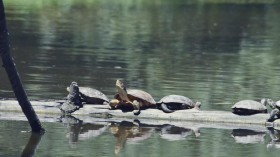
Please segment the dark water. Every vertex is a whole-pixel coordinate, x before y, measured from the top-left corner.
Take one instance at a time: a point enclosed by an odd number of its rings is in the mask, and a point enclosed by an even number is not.
[[[19,156],[27,152],[25,148],[38,148],[30,152],[34,152],[35,156],[54,156],[58,157],[67,156],[102,156],[106,157],[115,156],[145,156],[149,157],[189,156],[198,157],[205,156],[226,157],[230,156],[267,157],[279,155],[279,140],[273,141],[269,133],[265,128],[257,127],[250,129],[234,126],[228,126],[224,124],[219,124],[215,126],[211,124],[197,124],[191,123],[187,124],[180,122],[175,124],[168,124],[159,122],[155,123],[135,122],[128,120],[115,122],[111,122],[99,120],[88,122],[76,119],[67,119],[63,118],[60,123],[43,123],[44,127],[48,130],[40,139],[32,137],[32,141],[35,146],[30,143],[31,134],[25,131],[29,129],[27,122],[17,121],[1,121],[0,140],[1,145],[0,152],[0,156]],[[274,130],[273,136],[280,138],[279,131]]]
[[[279,53],[280,29],[280,5],[276,3],[225,3],[185,1],[147,0],[138,0],[134,1],[124,0],[115,1],[111,0],[61,1],[50,0],[46,1],[11,0],[5,1],[7,18],[11,41],[11,50],[24,86],[30,99],[59,99],[67,95],[65,88],[74,80],[78,82],[80,86],[89,86],[101,90],[111,99],[115,93],[115,79],[123,79],[129,88],[138,88],[147,91],[157,100],[166,95],[173,94],[180,94],[202,102],[202,109],[209,110],[229,110],[233,103],[245,99],[258,99],[266,96],[278,101],[280,93]],[[266,150],[267,138],[264,142],[253,144],[237,144],[230,135],[233,130],[207,129],[202,129],[206,134],[199,137],[191,136],[184,140],[173,142],[161,139],[157,133],[153,134],[148,140],[131,145],[127,145],[120,156],[170,156],[174,154],[182,156],[188,154],[192,156],[221,156],[231,156],[235,155],[244,156],[271,156],[276,155]],[[78,142],[73,149],[68,143],[65,128],[60,123],[56,124],[45,124],[49,132],[43,137],[38,152],[39,156],[90,156],[95,153],[99,156],[113,156],[114,152],[115,139],[109,131],[93,139]],[[22,122],[12,122],[2,121],[0,139],[1,147],[0,156],[18,156],[29,138],[29,133],[18,133],[22,126]],[[0,97],[14,97],[4,69],[0,68]],[[6,135],[13,136],[12,131],[6,125],[15,127],[14,135],[21,136],[8,141]]]

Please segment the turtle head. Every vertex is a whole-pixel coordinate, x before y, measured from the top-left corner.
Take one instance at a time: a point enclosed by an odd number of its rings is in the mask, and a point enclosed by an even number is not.
[[[116,83],[116,88],[119,89],[117,88],[124,90],[126,90],[126,88],[124,84],[121,80],[117,80]]]
[[[196,102],[194,106],[194,108],[199,110],[201,106],[201,102]]]
[[[261,100],[261,104],[265,105],[266,107],[268,105],[269,106],[273,108],[274,108],[275,104],[275,102],[271,99],[266,98],[262,98]]]
[[[76,82],[72,82],[70,85],[69,90],[69,94],[67,95],[67,99],[75,104],[75,105],[79,106],[83,105],[82,104],[80,96],[78,84]]]
[[[129,101],[127,94],[127,91],[125,86],[121,80],[117,80],[116,83],[116,88],[120,98],[125,101]]]
[[[132,103],[134,109],[133,112],[135,115],[139,115],[140,113],[140,103],[136,100],[135,99]]]
[[[109,106],[112,108],[110,109],[116,109],[118,105],[120,102],[118,99],[113,99],[109,102]]]
[[[73,81],[70,85],[70,86],[65,89],[69,92],[71,88],[74,88],[72,87],[77,86],[78,88],[78,86],[77,82]]]
[[[70,92],[68,93],[76,94],[74,93],[79,93],[79,88],[77,82],[73,82],[69,85],[71,86],[66,89]]]

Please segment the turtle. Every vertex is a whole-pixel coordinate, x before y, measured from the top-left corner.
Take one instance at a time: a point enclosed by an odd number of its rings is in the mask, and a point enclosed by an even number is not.
[[[74,112],[83,106],[83,102],[81,100],[79,92],[79,88],[76,82],[72,82],[70,85],[68,91],[69,89],[69,94],[67,96],[66,101],[62,103],[57,106],[61,111],[64,114],[70,114]]]
[[[271,122],[272,122],[276,119],[280,118],[280,100],[279,100],[275,102],[273,100],[269,99],[267,99],[268,103],[267,104],[272,108],[269,119],[266,121]]]
[[[69,90],[69,94],[67,96],[66,101],[58,106],[62,113],[66,114],[70,114],[83,107],[84,104],[107,104],[109,103],[109,99],[101,92],[95,89],[87,87],[79,87],[77,83],[78,82],[73,81],[67,89],[68,92]]]
[[[268,100],[263,98],[262,100],[261,98],[261,102],[260,102],[253,100],[243,100],[236,103],[231,107],[234,114],[241,115],[251,115],[259,113],[267,113],[267,109],[266,106],[268,102],[267,102]]]
[[[157,103],[160,109],[167,113],[171,113],[177,110],[189,109],[193,108],[200,109],[201,103],[202,102],[198,102],[194,103],[190,98],[180,95],[168,95],[164,97]]]
[[[152,96],[148,93],[142,90],[136,89],[127,89],[121,80],[117,80],[116,83],[117,94],[115,95],[114,99],[111,100],[109,104],[112,110],[113,109],[132,110],[134,111],[132,112],[136,115],[140,114],[140,110],[143,109],[152,108],[156,108],[156,102]]]
[[[79,89],[79,94],[81,101],[86,103],[87,104],[107,104],[109,103],[109,99],[107,98],[105,94],[104,94],[98,90],[88,87],[79,87],[77,83],[78,82],[73,82],[70,84],[76,84]],[[69,91],[69,87],[67,87],[67,91]]]

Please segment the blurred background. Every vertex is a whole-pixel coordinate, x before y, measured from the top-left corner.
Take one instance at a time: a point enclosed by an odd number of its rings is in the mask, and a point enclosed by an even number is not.
[[[247,99],[257,100],[263,97],[268,97],[276,100],[280,99],[279,47],[280,35],[280,6],[277,1],[267,0],[231,0],[227,1],[219,0],[128,0],[85,0],[81,1],[69,0],[38,0],[34,1],[26,0],[9,0],[5,1],[7,23],[10,34],[11,46],[11,52],[15,60],[17,68],[29,98],[34,99],[61,99],[67,95],[66,87],[73,81],[77,81],[80,86],[88,86],[100,90],[110,98],[114,97],[116,79],[123,79],[128,88],[135,88],[144,90],[151,94],[156,101],[166,95],[173,94],[180,94],[202,103],[202,109],[230,110],[231,105],[240,100]],[[11,87],[4,69],[0,67],[0,97],[14,97]]]

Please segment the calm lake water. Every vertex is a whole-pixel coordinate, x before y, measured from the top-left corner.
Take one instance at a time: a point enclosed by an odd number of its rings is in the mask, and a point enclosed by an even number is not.
[[[280,3],[243,3],[224,3],[206,0],[200,2],[189,0],[92,0],[76,1],[38,0],[34,1],[26,0],[5,0],[6,15],[11,41],[11,52],[15,60],[17,68],[29,98],[34,99],[61,99],[67,95],[65,88],[73,81],[77,81],[80,86],[89,86],[100,90],[111,99],[115,93],[115,79],[123,79],[128,87],[142,89],[148,92],[157,100],[166,95],[173,94],[185,95],[196,101],[202,101],[202,110],[221,110],[230,111],[233,104],[239,100],[248,99],[257,100],[264,97],[268,97],[276,100],[280,99],[280,68],[279,64],[280,36]],[[234,129],[216,128],[200,128],[200,136],[195,136],[190,130],[185,128],[175,129],[176,135],[173,141],[160,135],[171,127],[155,126],[137,127],[136,131],[144,132],[143,136],[149,133],[149,137],[143,140],[135,141],[124,138],[118,139],[115,134],[116,130],[122,130],[121,134],[133,136],[125,132],[133,130],[131,122],[124,122],[124,127],[128,125],[127,129],[115,129],[123,124],[102,124],[104,132],[92,137],[79,138],[70,142],[71,125],[59,122],[51,123],[43,122],[47,132],[42,138],[35,156],[115,156],[118,140],[125,144],[120,145],[118,156],[159,156],[163,157],[174,156],[236,156],[275,156],[280,154],[276,144],[267,149],[271,139],[266,130],[260,132],[245,130],[246,134],[257,134],[257,138],[250,142],[241,142],[232,137]],[[0,124],[0,156],[20,156],[29,138],[31,133],[21,132],[29,129],[27,122],[2,120]],[[0,67],[0,97],[14,97],[12,90],[4,69]],[[88,130],[99,130],[94,125],[92,121]],[[83,137],[83,130],[79,128],[79,132],[75,136]],[[83,125],[82,121],[76,125]],[[242,137],[245,131],[241,130]]]

